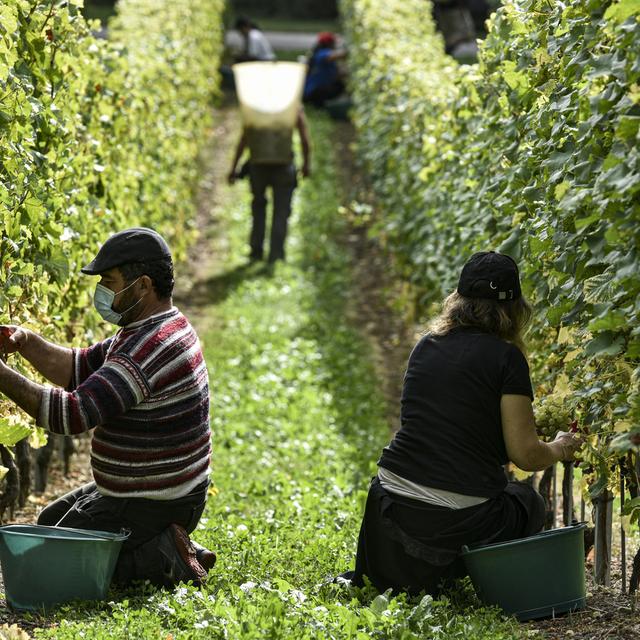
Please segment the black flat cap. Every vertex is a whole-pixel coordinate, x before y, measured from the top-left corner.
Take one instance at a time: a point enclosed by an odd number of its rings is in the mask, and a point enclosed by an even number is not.
[[[475,253],[463,267],[456,292],[465,297],[491,299],[501,302],[513,300],[522,297],[517,263],[509,256],[491,251]]]
[[[84,273],[90,275],[97,275],[115,267],[129,263],[156,260],[172,256],[167,244],[160,234],[150,228],[138,227],[118,232],[109,237],[99,250],[94,260],[80,270]]]

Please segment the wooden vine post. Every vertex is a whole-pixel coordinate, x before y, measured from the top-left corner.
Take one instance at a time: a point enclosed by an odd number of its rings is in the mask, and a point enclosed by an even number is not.
[[[557,502],[557,466],[555,463],[552,467],[552,499],[551,503],[552,513],[552,517],[551,528],[556,528]]]
[[[632,499],[640,497],[640,454],[635,454],[629,453],[627,460],[627,469],[631,471],[630,475],[626,478],[629,489],[630,495]],[[629,580],[629,594],[634,596],[640,585],[640,549],[638,549],[632,562],[632,571]]]
[[[0,445],[0,460],[3,466],[7,467],[8,471],[5,477],[5,485],[4,490],[0,496],[0,521],[4,521],[5,512],[8,511],[9,518],[12,518],[14,509],[19,493],[19,472],[13,456],[8,447]]]
[[[44,493],[46,489],[48,478],[48,472],[51,459],[55,446],[55,439],[52,434],[48,437],[47,442],[44,446],[37,450],[35,457],[35,492],[38,494]]]
[[[15,444],[15,453],[18,470],[19,480],[19,490],[17,503],[20,508],[24,507],[31,490],[31,448],[26,438]]]
[[[544,529],[547,530],[553,528],[554,518],[553,510],[554,506],[554,501],[552,496],[553,486],[553,473],[554,465],[545,469],[538,485],[538,491],[542,496],[545,502],[545,518]]]
[[[624,526],[621,519],[620,531],[621,541],[621,555],[622,593],[626,594],[626,582],[627,578],[626,565],[626,536]],[[624,466],[621,462],[620,467],[620,514],[622,518],[624,512],[625,492],[625,481]]]
[[[596,584],[609,586],[611,581],[611,552],[612,530],[613,500],[613,496],[612,492],[605,488],[599,495],[594,498],[595,514],[595,543],[594,576]]]
[[[573,483],[574,475],[574,467],[572,462],[564,462],[563,467],[562,494],[563,516],[563,522],[564,526],[569,526],[574,520]]]

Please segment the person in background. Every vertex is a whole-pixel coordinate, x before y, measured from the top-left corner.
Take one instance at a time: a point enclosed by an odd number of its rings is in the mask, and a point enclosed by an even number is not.
[[[241,34],[244,40],[245,44],[243,51],[236,57],[236,62],[261,61],[268,61],[275,60],[276,57],[269,42],[260,29],[246,17],[239,17],[235,23],[235,27]]]
[[[492,11],[492,7],[487,0],[432,0],[432,14],[437,30],[442,33],[445,43],[445,52],[465,64],[476,62],[478,52],[477,39],[486,37],[487,32],[485,23]],[[493,2],[497,6],[500,2]]]
[[[389,588],[414,595],[424,591],[435,596],[450,580],[466,575],[460,552],[463,545],[495,543],[533,535],[543,528],[545,508],[543,499],[529,484],[509,482],[503,467],[509,460],[526,471],[542,470],[560,461],[571,461],[581,445],[580,438],[561,431],[553,442],[542,442],[537,436],[532,403],[533,393],[521,334],[532,312],[521,292],[517,265],[510,257],[492,251],[474,254],[463,267],[456,290],[444,302],[440,316],[413,349],[406,369],[401,402],[401,427],[378,461],[378,474],[371,482],[358,542],[355,571],[342,576],[363,587],[365,575],[380,592]]]
[[[334,34],[329,32],[323,32],[318,35],[317,42],[308,61],[308,70],[303,95],[303,101],[319,107],[323,106],[325,102],[338,96],[346,89],[336,60],[346,57],[346,51],[336,49],[336,39]]]
[[[297,184],[297,170],[294,162],[293,141],[293,131],[288,129],[271,130],[245,127],[237,145],[228,179],[231,184],[248,172],[252,196],[252,226],[250,236],[250,261],[263,260],[266,227],[267,189],[271,187],[273,198],[273,214],[271,228],[268,262],[272,264],[276,261],[285,259],[285,244],[293,194]],[[310,142],[304,112],[300,109],[296,122],[296,128],[300,137],[303,159],[301,171],[303,177],[310,176]],[[238,172],[238,166],[246,149],[249,149],[249,160],[242,172]]]
[[[92,429],[91,462],[93,481],[48,504],[38,516],[38,524],[115,532],[128,528],[130,535],[124,543],[113,576],[118,585],[147,579],[157,586],[171,587],[180,582],[203,583],[216,558],[214,553],[191,542],[188,534],[195,529],[205,506],[209,483],[210,440],[208,375],[197,335],[183,314],[171,303],[174,280],[172,257],[165,240],[151,228],[131,228],[108,237],[92,262],[81,269],[84,274],[101,277],[94,294],[94,306],[105,321],[120,327],[114,336],[83,349],[58,346],[25,327],[3,326],[0,332],[0,353],[18,353],[55,386],[48,386],[32,381],[0,360],[0,391],[36,420],[39,426],[56,434],[75,435]]]
[[[467,0],[467,5],[474,23],[477,37],[484,39],[487,34],[487,27],[486,23],[492,12],[496,10],[501,3],[499,0],[493,0],[490,2],[487,0]]]

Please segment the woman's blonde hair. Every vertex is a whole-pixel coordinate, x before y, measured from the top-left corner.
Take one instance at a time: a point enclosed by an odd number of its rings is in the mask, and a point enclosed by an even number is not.
[[[498,301],[490,299],[464,297],[456,291],[450,295],[444,300],[440,314],[430,323],[429,330],[431,334],[441,336],[458,327],[475,327],[484,332],[492,334],[516,345],[525,354],[525,346],[522,334],[531,317],[532,308],[523,296],[511,301]]]

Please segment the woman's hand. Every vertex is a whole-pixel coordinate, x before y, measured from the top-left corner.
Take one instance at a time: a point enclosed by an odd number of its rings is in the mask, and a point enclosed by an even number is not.
[[[503,434],[507,454],[512,462],[525,471],[535,471],[542,470],[560,461],[571,461],[582,445],[584,439],[578,435],[560,431],[553,442],[544,442],[539,439],[536,429],[531,399],[527,396],[506,394],[501,397],[501,414]]]
[[[576,454],[581,448],[584,442],[584,438],[578,434],[560,431],[552,442],[551,444],[558,453],[559,457],[559,461],[569,462],[574,460]]]

